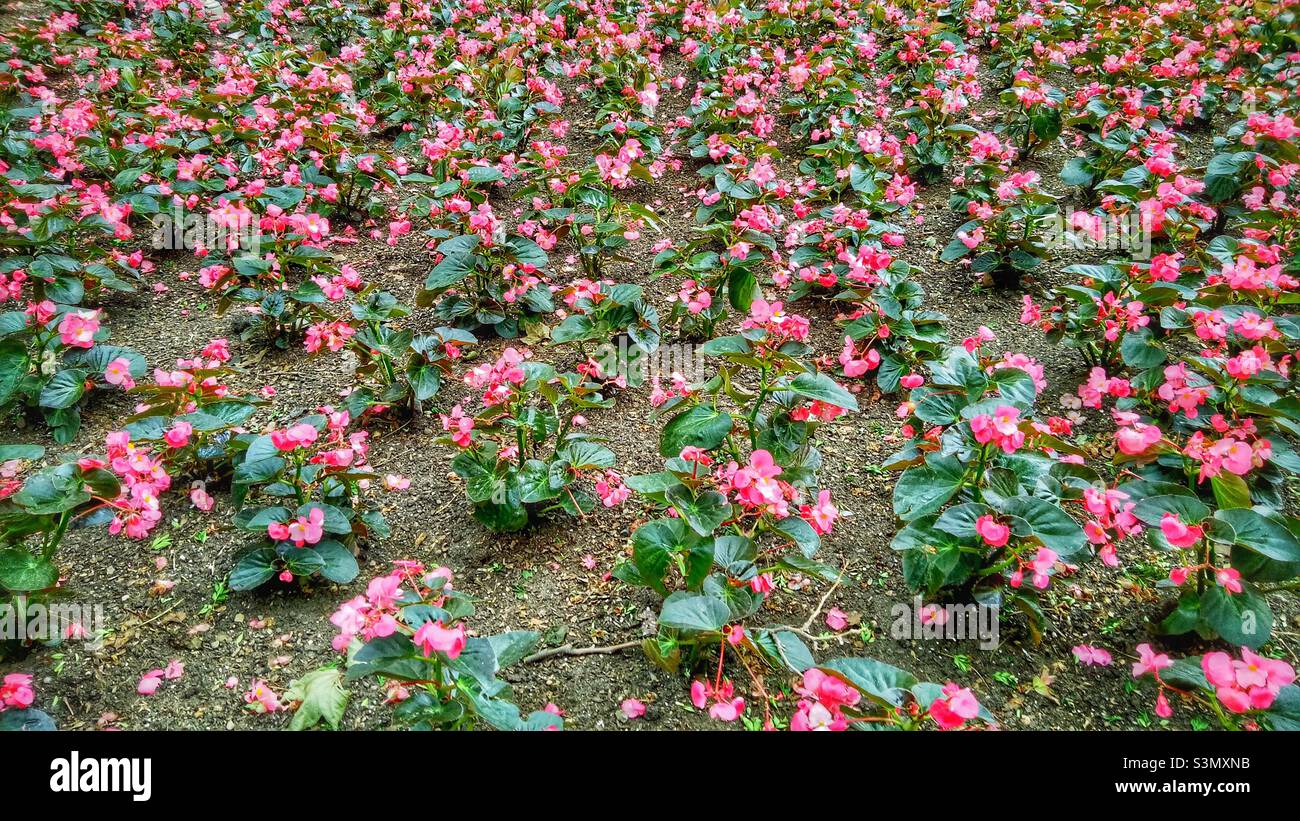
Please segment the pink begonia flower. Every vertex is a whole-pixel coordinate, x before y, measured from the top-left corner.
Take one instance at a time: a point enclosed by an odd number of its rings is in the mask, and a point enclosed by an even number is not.
[[[628,698],[623,701],[620,708],[624,716],[629,720],[639,718],[645,715],[646,711],[646,706],[639,700],[632,698]]]
[[[440,621],[427,621],[419,628],[413,637],[413,641],[422,651],[425,656],[429,657],[436,651],[444,654],[451,659],[457,658],[464,649],[466,642],[465,628],[461,625],[450,628],[445,627]]]
[[[403,491],[409,489],[411,481],[407,478],[397,474],[387,474],[384,479],[384,484],[387,490],[392,491]]]
[[[137,694],[147,696],[153,695],[162,684],[164,676],[164,671],[160,669],[155,669],[148,672],[142,676],[137,685]]]
[[[831,501],[831,494],[829,490],[824,489],[819,491],[815,505],[800,505],[800,516],[810,524],[818,535],[826,535],[832,532],[834,523],[841,514]]]
[[[192,504],[198,509],[205,512],[211,511],[215,503],[214,498],[206,492],[205,485],[202,481],[196,481],[191,488],[190,497]]]
[[[179,449],[188,445],[193,431],[192,425],[183,421],[178,420],[174,422],[173,426],[164,433],[164,440],[168,446],[174,449]]]
[[[120,387],[124,390],[129,390],[136,386],[130,372],[131,361],[123,357],[118,357],[107,364],[104,373],[104,379],[108,384]]]
[[[1204,534],[1203,528],[1197,525],[1188,525],[1182,522],[1178,515],[1174,513],[1168,512],[1163,515],[1160,524],[1161,531],[1167,541],[1174,547],[1183,548],[1191,547],[1199,542]]]
[[[1107,651],[1103,649],[1087,645],[1078,645],[1071,649],[1074,655],[1080,663],[1086,666],[1107,666],[1111,665],[1113,660],[1111,654]]]
[[[986,514],[978,517],[974,528],[988,546],[996,548],[1007,544],[1010,534],[1010,528],[1006,525],[997,522],[992,515]]]
[[[272,431],[270,435],[274,446],[281,451],[289,451],[312,444],[318,438],[318,432],[314,426],[305,423],[301,423],[284,430]]]
[[[296,547],[302,547],[308,544],[317,544],[323,536],[323,525],[325,517],[324,509],[320,507],[313,507],[307,516],[300,516],[286,523],[272,522],[268,524],[267,531],[270,538],[277,541],[292,541]]]
[[[1155,711],[1158,717],[1163,718],[1169,718],[1173,713],[1172,708],[1163,689],[1158,692],[1155,709]]]
[[[1223,588],[1228,594],[1238,594],[1244,591],[1244,587],[1241,581],[1241,575],[1240,571],[1234,568],[1217,568],[1215,572],[1216,583]]]
[[[262,714],[276,712],[284,708],[276,694],[264,680],[254,679],[249,690],[243,696],[247,709],[255,713]]]
[[[832,607],[827,613],[825,619],[827,626],[834,630],[839,631],[844,629],[850,624],[847,615],[837,607]]]
[[[1144,643],[1137,646],[1139,660],[1132,665],[1132,675],[1136,678],[1149,673],[1153,674],[1172,665],[1172,662],[1168,655],[1155,653],[1149,644]]]
[[[5,675],[0,686],[0,710],[7,708],[25,709],[33,704],[35,700],[35,692],[32,687],[33,675],[24,673],[11,673]]]
[[[1225,652],[1212,652],[1202,657],[1202,669],[1209,684],[1215,688],[1216,697],[1230,712],[1237,713],[1268,709],[1273,703],[1281,689],[1296,681],[1296,674],[1291,665],[1284,661],[1259,656],[1248,648],[1242,647],[1240,660],[1234,660]]]
[[[944,685],[941,696],[932,703],[929,709],[929,714],[939,725],[941,729],[948,730],[959,728],[967,721],[978,716],[980,708],[977,700],[968,688],[961,688],[953,682],[949,682]]]

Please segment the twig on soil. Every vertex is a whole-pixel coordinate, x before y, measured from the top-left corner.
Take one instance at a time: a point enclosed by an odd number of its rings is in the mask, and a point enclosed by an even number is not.
[[[602,654],[611,654],[642,645],[640,639],[613,645],[593,646],[576,648],[569,644],[540,651],[523,659],[521,663],[527,664],[558,656],[580,656]]]
[[[161,618],[177,608],[181,602],[178,601],[163,611],[136,625],[136,629],[143,627]]]
[[[790,632],[811,641],[826,641],[830,639],[825,635],[813,635],[810,631],[812,624],[824,608],[829,599],[840,585],[845,575],[846,567],[842,566],[833,584],[822,597],[815,608],[801,626],[785,625],[775,626],[764,628],[771,632]]]

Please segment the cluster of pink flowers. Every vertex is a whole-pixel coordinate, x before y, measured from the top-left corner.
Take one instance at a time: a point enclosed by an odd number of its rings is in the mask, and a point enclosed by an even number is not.
[[[707,709],[711,718],[725,722],[731,722],[737,720],[745,710],[745,699],[735,695],[733,682],[725,679],[716,685],[696,678],[692,683],[690,693],[692,702],[697,709]]]
[[[364,641],[390,636],[402,629],[397,617],[401,606],[410,602],[408,593],[418,595],[421,602],[438,607],[452,587],[452,572],[443,566],[428,572],[418,562],[400,561],[389,574],[372,579],[368,584],[366,594],[344,602],[329,619],[340,631],[331,642],[335,650],[343,653],[358,635]],[[439,621],[428,621],[415,630],[412,641],[427,657],[438,651],[454,659],[464,650],[466,638],[464,626],[460,624],[448,626]]]
[[[1034,587],[1038,589],[1046,589],[1049,585],[1052,572],[1060,558],[1056,552],[1046,547],[1040,547],[1031,559],[1020,559],[1017,567],[1011,574],[1007,583],[1013,588],[1018,588],[1022,586],[1025,575],[1029,574]]]
[[[979,414],[970,420],[971,431],[978,443],[983,444],[993,443],[1007,454],[1013,454],[1024,445],[1025,435],[1021,428],[1020,409],[1009,405],[998,405],[992,414]]]
[[[163,459],[149,448],[132,443],[127,431],[117,431],[106,435],[106,460],[85,457],[77,461],[83,471],[108,467],[122,483],[122,490],[115,500],[107,500],[116,513],[109,526],[109,532],[115,535],[121,532],[134,539],[144,539],[162,518],[160,496],[171,487],[172,478],[166,471]]]
[[[1245,713],[1252,710],[1266,710],[1272,705],[1281,689],[1296,681],[1296,673],[1293,667],[1284,661],[1260,656],[1243,646],[1240,650],[1240,659],[1234,659],[1225,652],[1211,652],[1202,657],[1202,669],[1208,682],[1215,690],[1216,699],[1232,713]]]
[[[856,707],[861,699],[861,693],[841,679],[825,673],[817,668],[811,668],[804,673],[800,684],[796,686],[796,691],[801,697],[797,704],[797,709],[790,722],[790,730],[795,731],[842,731],[848,728],[852,719],[844,714],[843,709]]]
[[[961,729],[966,723],[978,717],[980,712],[980,704],[969,688],[963,688],[950,681],[943,686],[941,696],[930,705],[928,715],[944,730],[952,730]]]
[[[1084,532],[1089,542],[1097,548],[1098,555],[1107,566],[1117,567],[1116,544],[1129,536],[1141,533],[1142,527],[1133,512],[1137,504],[1130,502],[1128,493],[1113,488],[1103,490],[1091,486],[1085,488],[1082,503],[1090,518],[1084,523]]]
[[[1110,396],[1116,398],[1123,398],[1131,395],[1132,391],[1129,380],[1117,377],[1108,377],[1104,369],[1100,367],[1093,367],[1090,372],[1088,380],[1077,388],[1077,392],[1083,406],[1089,408],[1101,408],[1103,397]]]
[[[9,708],[20,709],[28,709],[35,701],[35,692],[32,686],[33,675],[24,673],[11,673],[5,675],[0,686],[0,713]]]
[[[524,363],[532,354],[526,350],[522,352],[513,347],[507,347],[495,363],[477,366],[469,370],[464,377],[465,384],[473,388],[483,390],[482,401],[485,406],[491,407],[507,403],[516,395],[517,387],[525,381]]]
[[[292,541],[295,547],[302,547],[318,543],[323,535],[323,526],[325,518],[325,510],[320,507],[313,507],[307,516],[299,516],[287,522],[270,522],[267,526],[268,537],[276,541]]]
[[[771,348],[778,348],[787,341],[805,342],[808,338],[810,325],[806,318],[798,315],[785,313],[782,302],[769,303],[760,297],[756,297],[751,303],[749,316],[741,324],[742,329],[760,328],[768,332],[768,337],[763,344]]]

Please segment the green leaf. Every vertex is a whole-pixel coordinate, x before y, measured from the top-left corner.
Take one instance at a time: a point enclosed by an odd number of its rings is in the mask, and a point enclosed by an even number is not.
[[[659,626],[683,630],[703,632],[718,632],[730,619],[730,609],[725,601],[709,595],[679,591],[672,594],[664,602],[658,621]]]
[[[717,410],[707,405],[698,405],[674,417],[666,426],[661,436],[660,453],[666,457],[678,456],[682,449],[688,446],[698,447],[705,450],[710,450],[720,445],[732,429],[732,417],[726,412]]]
[[[510,631],[490,636],[486,639],[494,652],[496,670],[501,670],[519,662],[535,651],[542,635],[536,631]]]
[[[1249,488],[1246,483],[1240,476],[1230,473],[1222,473],[1211,478],[1211,486],[1217,503],[1220,508],[1250,508],[1252,505]]]
[[[0,445],[0,462],[15,460],[35,461],[44,455],[46,449],[42,446],[31,444],[15,444],[13,445]]]
[[[82,503],[90,500],[91,494],[83,487],[83,483],[62,466],[44,470],[28,478],[21,489],[11,497],[12,501],[28,513],[34,515],[54,514],[72,510]]]
[[[753,641],[773,663],[783,666],[797,674],[801,674],[815,665],[815,659],[803,641],[795,634],[789,631],[756,630],[751,635]]]
[[[804,557],[810,559],[814,556],[820,547],[820,538],[811,525],[805,520],[797,516],[791,516],[779,521],[776,525],[775,529],[795,543],[799,548]]]
[[[802,396],[827,403],[854,412],[858,411],[858,405],[855,398],[832,378],[822,373],[804,373],[795,377],[789,385],[790,390]]]
[[[726,496],[714,490],[707,490],[696,496],[686,485],[679,484],[668,489],[666,499],[697,534],[708,537],[714,530],[731,516],[732,507]]]
[[[475,256],[468,253],[455,253],[447,256],[430,272],[425,281],[424,288],[430,291],[441,291],[461,281],[474,270]]]
[[[25,345],[17,340],[4,340],[0,345],[0,406],[7,404],[19,385],[27,377],[30,364]]]
[[[520,490],[520,498],[523,503],[530,504],[551,500],[560,494],[561,490],[551,486],[550,479],[549,467],[545,462],[535,459],[528,459],[518,473],[518,482]]]
[[[336,583],[346,584],[354,580],[359,573],[359,567],[353,552],[338,541],[325,539],[312,547],[324,562],[324,566],[319,571],[323,577]]]
[[[905,521],[911,521],[927,514],[938,511],[960,488],[966,470],[959,460],[951,456],[939,456],[928,459],[925,463],[904,471],[896,484],[893,496],[893,506],[895,514]]]
[[[869,658],[843,658],[829,661],[818,668],[847,682],[866,694],[890,705],[901,706],[912,687],[919,683],[917,679],[909,673],[897,667]]]
[[[299,702],[289,726],[290,730],[296,731],[310,729],[323,721],[337,731],[349,700],[349,694],[342,686],[342,676],[340,670],[334,667],[323,667],[292,681],[285,693],[285,699],[290,702]]]
[[[68,408],[77,403],[81,398],[85,390],[85,381],[88,375],[86,371],[76,368],[59,371],[42,389],[39,396],[39,402],[42,407],[57,409]]]
[[[1232,644],[1256,649],[1268,640],[1273,622],[1273,614],[1266,601],[1249,587],[1236,594],[1230,594],[1220,586],[1216,585],[1207,589],[1201,597],[1200,608],[1201,618],[1222,638]]]
[[[1148,496],[1137,503],[1133,512],[1138,519],[1148,526],[1158,528],[1165,513],[1175,513],[1184,524],[1198,524],[1208,516],[1211,510],[1195,496],[1175,494]]]
[[[1300,562],[1300,540],[1283,525],[1249,508],[1231,508],[1216,511],[1214,518],[1230,525],[1235,532],[1235,544],[1279,562]]]
[[[1067,561],[1083,549],[1086,543],[1086,536],[1079,524],[1058,506],[1034,497],[1020,496],[1008,498],[998,505],[999,510],[1008,515],[1018,517],[1028,523],[1034,535],[1047,547],[1054,551]]]
[[[757,280],[751,272],[744,268],[733,268],[728,276],[728,299],[732,307],[741,312],[748,312],[757,289]]]
[[[0,713],[0,732],[13,731],[55,731],[57,727],[53,719],[46,713],[37,709],[28,708],[24,709],[10,709]]]
[[[55,586],[58,581],[58,570],[51,562],[22,548],[0,549],[0,588],[16,592],[27,592],[47,589]]]
[[[243,554],[230,574],[229,585],[233,591],[245,591],[257,588],[269,580],[275,573],[275,562],[278,558],[274,549],[268,546],[262,546]]]

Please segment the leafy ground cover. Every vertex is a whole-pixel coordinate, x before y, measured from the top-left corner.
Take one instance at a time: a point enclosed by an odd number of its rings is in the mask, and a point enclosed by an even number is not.
[[[102,611],[0,646],[0,726],[84,728],[940,729],[1297,728],[1300,524],[1296,516],[1297,169],[1297,3],[903,2],[637,3],[57,2],[15,6],[3,22],[0,116],[0,604],[10,614],[84,603]],[[996,613],[996,636],[935,637],[971,613]]]

